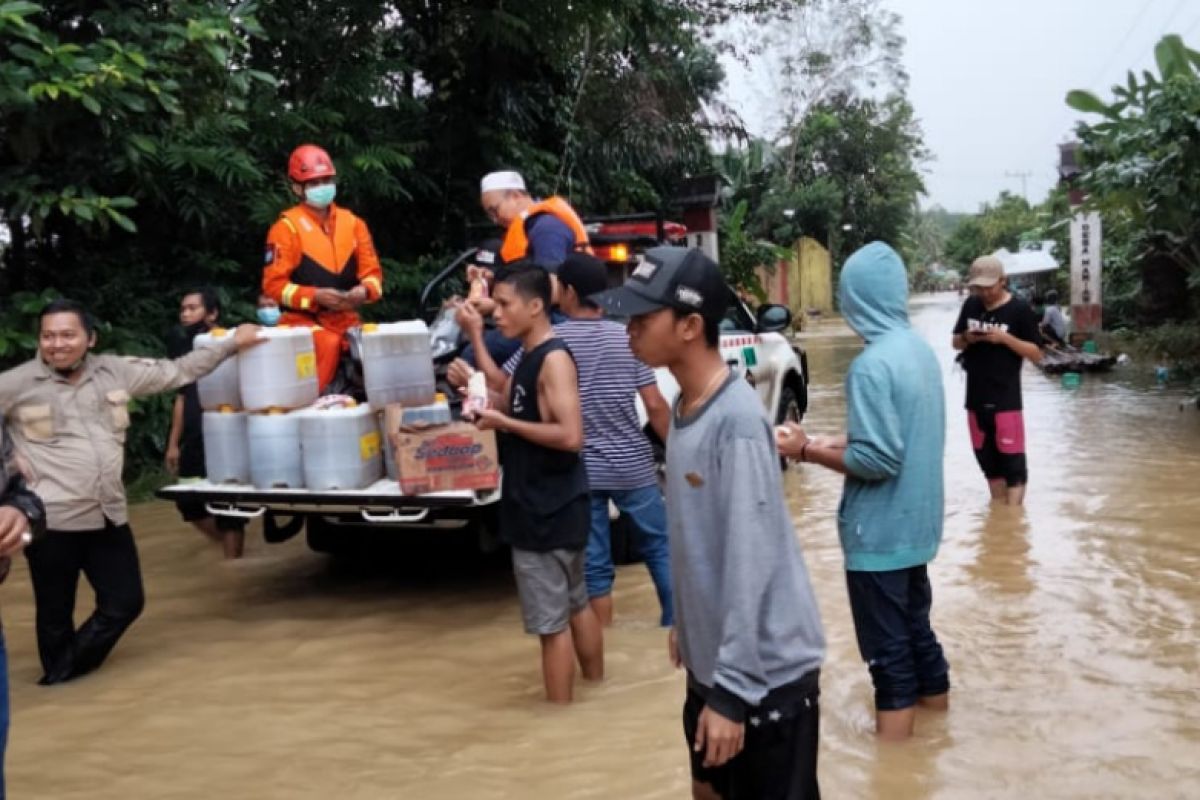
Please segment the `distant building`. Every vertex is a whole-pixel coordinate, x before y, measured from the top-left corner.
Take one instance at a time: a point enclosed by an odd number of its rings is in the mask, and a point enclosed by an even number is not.
[[[1054,257],[1055,242],[1050,239],[1039,242],[1023,244],[1020,250],[1014,253],[1005,248],[1001,248],[992,254],[1003,263],[1010,288],[1019,294],[1031,300],[1036,296],[1040,296],[1044,290],[1053,287],[1054,273],[1062,266]]]

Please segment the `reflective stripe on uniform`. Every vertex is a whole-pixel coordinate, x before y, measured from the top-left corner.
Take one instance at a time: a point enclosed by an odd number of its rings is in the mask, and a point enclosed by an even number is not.
[[[294,305],[292,302],[295,294],[300,288],[297,284],[288,282],[283,291],[281,298],[283,305],[290,307]]]

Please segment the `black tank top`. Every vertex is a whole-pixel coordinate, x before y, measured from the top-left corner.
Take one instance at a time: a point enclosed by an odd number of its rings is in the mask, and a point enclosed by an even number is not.
[[[590,520],[590,499],[585,469],[580,454],[544,447],[512,434],[503,435],[502,453],[504,479],[501,506],[501,536],[513,546],[520,549],[543,552],[556,549],[579,549],[586,545]],[[542,422],[538,405],[538,384],[544,361],[551,352],[563,351],[570,355],[570,350],[561,339],[553,338],[525,354],[512,377],[509,414],[515,419],[530,422]]]

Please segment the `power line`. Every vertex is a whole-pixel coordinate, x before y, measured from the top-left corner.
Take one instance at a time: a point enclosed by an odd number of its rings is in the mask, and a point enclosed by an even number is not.
[[[1200,18],[1197,18],[1195,22],[1190,26],[1184,34],[1181,35],[1186,44],[1188,37],[1194,32],[1200,29]]]
[[[1094,78],[1085,85],[1090,88],[1095,88],[1096,84],[1107,75],[1110,69],[1120,56],[1136,30],[1140,27],[1141,23],[1146,17],[1145,13],[1155,0],[1146,0],[1137,11],[1127,27],[1125,33],[1117,47],[1110,51],[1110,57],[1096,74]]]

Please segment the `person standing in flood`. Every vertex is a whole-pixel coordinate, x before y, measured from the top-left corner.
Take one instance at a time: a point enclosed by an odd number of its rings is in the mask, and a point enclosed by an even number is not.
[[[496,323],[503,335],[521,340],[525,354],[503,393],[493,393],[493,407],[477,413],[477,427],[502,433],[501,459],[504,469],[504,488],[500,510],[500,534],[512,547],[512,558],[526,632],[540,637],[544,686],[548,701],[568,704],[573,698],[575,660],[579,662],[585,680],[600,681],[604,673],[602,628],[588,601],[584,575],[584,549],[587,544],[591,503],[582,453],[583,429],[576,364],[567,345],[555,335],[550,323],[551,283],[546,270],[526,262],[513,267],[495,286]]]
[[[126,434],[130,424],[128,404],[132,399],[178,388],[207,374],[233,353],[259,343],[257,326],[243,325],[219,345],[197,349],[175,361],[91,354],[97,342],[96,322],[80,303],[58,299],[44,307],[39,318],[39,348],[37,357],[0,374],[0,417],[8,421],[18,457],[27,468],[30,487],[45,503],[49,531],[25,551],[35,595],[38,648],[44,672],[39,684],[56,684],[85,674],[99,667],[144,607],[144,593],[137,551],[130,526],[122,476]],[[77,630],[74,624],[76,594],[81,571],[95,590],[97,609]]]
[[[729,370],[719,350],[720,322],[733,298],[715,262],[698,250],[674,247],[651,248],[625,285],[595,298],[609,313],[629,319],[628,334],[633,353],[648,366],[669,368],[681,388],[671,419],[666,454],[666,495],[675,624],[668,636],[668,655],[674,666],[687,668],[687,691],[683,712],[685,741],[689,749],[693,799],[754,800],[767,797],[806,800],[818,798],[819,673],[826,649],[818,608],[785,500],[772,426],[753,388]]]
[[[183,481],[198,481],[206,476],[203,430],[203,416],[197,383],[190,383],[176,392],[164,461],[168,471]],[[169,354],[173,359],[192,351],[195,336],[209,332],[218,324],[221,311],[219,297],[211,287],[200,287],[186,291],[181,300],[179,320],[182,327],[175,341],[168,346]],[[226,559],[237,559],[243,555],[245,522],[237,518],[214,516],[209,513],[205,502],[190,500],[176,500],[176,505],[183,519],[212,541],[221,544]]]
[[[659,600],[662,626],[671,626],[673,619],[666,511],[659,484],[652,446],[639,421],[635,400],[641,397],[650,426],[664,442],[669,428],[669,408],[658,387],[653,372],[632,354],[624,326],[605,318],[602,310],[591,297],[607,289],[606,265],[590,254],[572,252],[557,269],[561,308],[567,318],[552,327],[568,346],[577,364],[584,430],[584,459],[591,496],[591,523],[585,570],[589,601],[603,625],[611,625],[614,615],[612,591],[615,579],[609,513],[610,502],[626,515],[637,529],[639,549],[652,578]],[[481,347],[479,366],[493,387],[502,388],[519,365],[525,351],[519,350],[500,368]],[[480,315],[467,314],[464,329],[473,342],[484,336]]]
[[[828,441],[809,438],[800,426],[790,422],[777,432],[780,455],[800,461],[818,464],[846,475],[838,517],[849,598],[861,655],[868,664],[875,688],[876,730],[881,739],[900,740],[912,735],[917,705],[943,710],[947,707],[950,670],[930,622],[931,592],[927,569],[939,547],[943,530],[945,406],[941,371],[933,350],[909,325],[907,306],[907,272],[898,254],[887,245],[876,241],[855,252],[845,263],[838,282],[839,307],[848,325],[867,341],[866,348],[851,365],[845,381],[848,412],[847,435]]]
[[[44,506],[39,498],[27,488],[24,478],[15,462],[12,444],[0,419],[0,583],[4,582],[11,565],[11,558],[45,533],[46,521]],[[10,717],[8,682],[7,655],[2,627],[0,627],[0,800],[5,797],[4,761]]]
[[[964,303],[953,331],[952,347],[962,352],[961,361],[967,376],[966,402],[972,445],[978,462],[988,482],[993,501],[1016,505],[1023,504],[1028,477],[1020,372],[1024,359],[1037,363],[1043,358],[1036,314],[1027,302],[1008,292],[1003,263],[995,256],[983,256],[974,261],[969,271],[968,284],[971,295]]]

